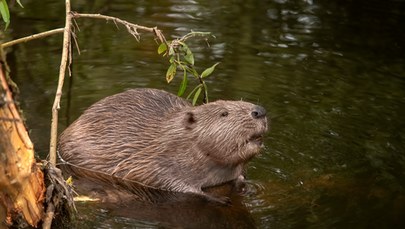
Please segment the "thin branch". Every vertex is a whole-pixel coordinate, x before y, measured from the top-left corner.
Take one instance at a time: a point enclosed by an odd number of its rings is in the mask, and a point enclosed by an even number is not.
[[[194,37],[198,37],[196,36],[203,37],[211,36],[215,37],[209,32],[197,32],[191,31],[191,32],[187,34],[180,38],[178,38],[174,40],[169,45],[166,43],[167,46],[173,47],[171,48],[176,49],[179,47],[183,46],[184,42],[188,39]],[[207,37],[205,40],[207,41]],[[169,51],[169,48],[168,49]]]
[[[64,28],[57,28],[59,29],[55,29],[40,33],[17,39],[12,41],[1,44],[1,47],[4,48],[12,46],[16,44],[23,43],[36,39],[38,39],[49,36],[55,34],[62,33],[64,30]]]
[[[74,25],[78,32],[80,32],[81,31],[79,25],[78,27],[77,21],[73,18]]]
[[[201,37],[206,37],[211,36],[215,38],[216,37],[212,35],[211,32],[197,32],[191,31],[191,32],[185,35],[179,39],[178,40],[182,42],[184,42],[188,39],[192,37],[200,36]]]
[[[166,40],[164,36],[161,31],[161,30],[157,29],[157,27],[153,27],[153,28],[142,26],[135,24],[129,22],[115,17],[103,15],[101,14],[86,14],[74,12],[72,12],[72,16],[75,18],[86,18],[101,19],[109,21],[113,21],[116,24],[121,24],[126,27],[128,32],[133,36],[135,37],[135,39],[139,41],[140,36],[137,30],[141,30],[154,33],[154,35],[158,38],[161,43],[166,43]]]
[[[72,18],[73,26],[74,24],[72,31],[72,36],[77,50],[79,55],[81,54],[79,46],[77,39],[76,30],[79,32],[80,32],[80,28],[77,23],[75,19],[76,18]]]
[[[48,203],[48,205],[44,218],[42,228],[45,229],[50,229],[52,225],[52,222],[54,215],[55,208],[53,203]]]
[[[60,67],[58,84],[56,93],[52,109],[51,133],[50,142],[50,147],[49,156],[51,164],[56,165],[56,154],[57,140],[58,118],[58,111],[60,108],[60,102],[62,91],[66,70],[68,59],[71,33],[72,21],[72,17],[70,4],[70,0],[65,0],[66,8],[66,16],[64,32],[63,41],[63,46],[61,62]]]
[[[77,40],[77,36],[75,32],[72,32],[72,35],[76,48],[79,55],[81,54],[80,48]]]

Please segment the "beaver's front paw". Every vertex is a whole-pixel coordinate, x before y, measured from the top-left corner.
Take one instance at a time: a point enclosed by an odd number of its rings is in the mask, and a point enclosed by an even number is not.
[[[229,197],[225,196],[219,196],[205,195],[205,199],[209,201],[211,203],[213,203],[223,205],[229,206],[232,205],[231,199]]]
[[[234,190],[238,193],[243,195],[246,191],[246,181],[244,176],[242,175],[241,174],[238,178],[233,181],[233,190]]]

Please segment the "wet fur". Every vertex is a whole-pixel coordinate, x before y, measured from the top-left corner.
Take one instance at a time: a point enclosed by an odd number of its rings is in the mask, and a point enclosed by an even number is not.
[[[134,89],[108,97],[96,103],[86,110],[82,116],[78,119],[61,134],[58,148],[60,156],[70,166],[70,170],[78,176],[109,182],[113,179],[122,187],[129,189],[127,183],[133,183],[154,189],[180,192],[193,193],[206,196],[202,188],[213,186],[237,179],[242,173],[246,162],[259,152],[260,147],[248,141],[251,136],[264,134],[267,130],[267,121],[265,117],[258,119],[252,118],[251,113],[256,105],[241,101],[218,101],[195,107],[191,106],[187,101],[172,94],[157,89]]]

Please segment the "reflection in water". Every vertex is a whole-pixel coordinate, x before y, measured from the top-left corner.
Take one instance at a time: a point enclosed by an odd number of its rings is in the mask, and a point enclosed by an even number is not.
[[[87,181],[76,180],[77,191],[79,194],[83,193],[101,201],[93,203],[78,203],[78,209],[89,213],[78,217],[87,221],[89,217],[98,217],[97,222],[89,223],[88,227],[105,227],[109,228],[113,226],[133,226],[142,223],[151,226],[162,228],[254,228],[256,227],[253,219],[246,208],[241,202],[241,198],[233,188],[233,184],[227,184],[206,190],[209,193],[215,195],[225,195],[231,198],[232,204],[228,206],[208,202],[204,199],[190,194],[174,193],[166,193],[160,191],[161,196],[157,202],[155,198],[153,203],[146,201],[139,201],[133,194],[117,188]],[[120,217],[125,217],[124,221],[116,222]],[[88,211],[95,208],[101,210],[94,212]],[[157,190],[153,190],[156,195]],[[103,216],[98,216],[101,212]]]
[[[249,165],[248,173],[254,191],[244,198],[243,202],[259,228],[399,228],[404,227],[405,185],[405,84],[404,31],[405,5],[403,1],[388,0],[295,1],[284,0],[188,1],[106,1],[72,2],[77,11],[109,14],[148,26],[157,26],[171,38],[183,35],[191,30],[211,31],[217,38],[210,40],[210,49],[201,41],[195,41],[196,66],[202,69],[216,62],[221,62],[208,84],[212,98],[241,99],[261,104],[271,113],[272,126],[266,141],[267,149]],[[82,53],[74,56],[75,61],[70,110],[71,122],[88,106],[101,98],[133,87],[153,87],[176,92],[176,86],[166,84],[163,78],[168,64],[157,55],[155,42],[145,36],[140,43],[134,42],[124,29],[116,30],[114,25],[86,20],[78,20],[81,31],[77,33]],[[22,105],[37,151],[44,158],[48,147],[50,110],[56,85],[61,43],[61,36],[19,45],[7,55],[12,71],[12,76],[20,87]],[[63,25],[63,3],[48,0],[38,4],[30,0],[23,6],[30,10],[18,11],[13,17],[9,36],[20,37]],[[81,205],[82,215],[90,221],[106,222],[112,227],[134,227],[139,224],[159,228],[159,218],[133,222],[128,215],[118,218],[101,206]],[[61,130],[70,122],[62,117]],[[66,112],[66,95],[62,104],[62,112]]]

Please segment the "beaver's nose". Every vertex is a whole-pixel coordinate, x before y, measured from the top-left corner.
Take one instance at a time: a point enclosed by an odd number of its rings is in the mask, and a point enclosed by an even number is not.
[[[266,116],[266,112],[265,108],[264,108],[260,106],[256,106],[252,109],[254,110],[251,112],[252,117],[256,119],[262,118]]]

